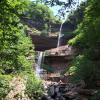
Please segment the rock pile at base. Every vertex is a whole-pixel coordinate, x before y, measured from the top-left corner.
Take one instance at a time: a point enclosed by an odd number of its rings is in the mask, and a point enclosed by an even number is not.
[[[47,92],[47,94],[44,94],[44,95],[41,100],[90,100],[90,97],[94,95],[97,91],[90,89],[85,89],[86,85],[85,85],[84,81],[81,81],[81,82],[77,84],[67,83],[57,82],[59,83],[53,82],[52,83],[48,85]]]

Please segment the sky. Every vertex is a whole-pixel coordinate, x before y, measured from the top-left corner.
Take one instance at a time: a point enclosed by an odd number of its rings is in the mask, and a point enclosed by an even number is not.
[[[50,7],[54,14],[55,15],[59,14],[58,13],[58,10],[62,7],[60,6],[52,6],[54,7]],[[65,13],[65,17],[63,18],[64,17],[60,18],[63,20],[67,20],[66,19],[71,11],[71,10],[70,8],[69,12],[66,13],[66,11],[63,13]],[[73,6],[72,9],[76,9],[77,8],[77,4],[78,5],[82,2],[87,0],[75,0],[80,3],[76,4],[76,6]],[[68,0],[60,0],[58,1],[65,2],[67,3]],[[30,1],[34,1],[36,0],[32,0]]]
[[[55,7],[50,7],[54,13],[54,15],[57,15],[58,11],[61,7],[62,6],[53,6]],[[84,1],[86,0],[75,0],[79,2],[80,3],[76,4],[77,5],[73,7],[72,9],[76,9],[78,4],[79,5]],[[65,14],[65,19],[64,20],[67,18],[71,10],[68,10],[70,11],[66,13],[66,12],[65,10],[66,16]],[[67,2],[67,0],[66,0],[60,0],[58,1]]]

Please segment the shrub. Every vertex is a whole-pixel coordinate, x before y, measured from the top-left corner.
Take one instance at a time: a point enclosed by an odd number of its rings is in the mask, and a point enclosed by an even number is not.
[[[10,75],[0,75],[0,98],[4,98],[8,93],[10,91],[9,82],[12,78]]]
[[[36,76],[32,74],[28,74],[27,79],[26,90],[26,94],[28,94],[29,98],[32,100],[40,100],[38,99],[42,96],[43,92],[43,88],[41,80],[40,80],[35,77]]]
[[[88,83],[89,82],[93,79],[94,71],[95,71],[95,67],[92,61],[88,59],[83,55],[80,55],[76,57],[72,63],[72,65],[69,69],[68,72],[72,75],[72,79],[70,79],[74,82],[77,82],[81,80],[83,80]]]

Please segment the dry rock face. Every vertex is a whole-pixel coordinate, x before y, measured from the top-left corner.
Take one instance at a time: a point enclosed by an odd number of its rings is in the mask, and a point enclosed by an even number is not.
[[[26,85],[26,81],[20,77],[18,76],[19,77],[14,77],[10,83],[11,90],[10,91],[6,97],[6,100],[30,100],[26,94],[25,93]]]
[[[48,50],[52,48],[56,48],[57,47],[58,37],[56,36],[57,37],[51,36],[53,37],[44,36],[34,35],[30,32],[28,33],[32,39],[32,41],[35,46],[35,50],[38,51],[43,51]],[[71,34],[67,35],[66,35],[61,38],[61,42],[60,45],[66,45],[67,41],[72,38],[75,37]]]
[[[47,49],[47,53],[51,56],[56,56],[54,55],[61,56],[67,56],[65,57],[70,56],[71,57],[75,55],[77,50],[76,48],[68,45],[64,45],[66,46],[62,46],[48,50]]]
[[[53,71],[53,73],[60,73],[60,74],[66,71],[65,70],[68,66],[69,68],[69,66],[72,61],[74,57],[77,53],[77,48],[67,45],[63,46],[61,46],[53,49],[47,50],[45,55],[46,55],[44,58],[44,62],[43,62],[46,66],[47,64],[47,67],[52,69]],[[50,71],[48,70],[47,70],[48,72]]]

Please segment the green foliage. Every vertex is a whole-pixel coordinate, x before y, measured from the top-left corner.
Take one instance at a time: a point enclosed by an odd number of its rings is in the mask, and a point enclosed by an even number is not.
[[[5,97],[10,90],[9,83],[12,78],[10,75],[0,75],[0,99]]]
[[[78,35],[72,40],[71,39],[70,44],[82,46],[87,47],[87,46],[90,47],[95,47],[95,45],[100,43],[100,33],[99,35],[100,31],[100,27],[99,29],[100,23],[100,14],[99,12],[100,8],[100,4],[99,0],[95,0],[95,1],[90,0],[89,2],[88,0],[88,6],[86,7],[84,19],[83,20],[78,27],[78,29],[76,31],[77,34],[80,34]]]
[[[79,39],[83,37],[83,34],[78,34],[80,35],[76,35],[75,38],[72,39],[68,41],[68,44],[73,46],[86,47],[84,44],[84,41],[81,39]]]
[[[33,70],[32,66],[34,62],[34,47],[32,44],[32,42],[29,37],[26,36],[26,29],[27,27],[22,24],[20,20],[20,18],[24,13],[28,11],[28,7],[30,6],[30,2],[27,0],[4,0],[0,1],[0,75],[0,99],[5,97],[9,91],[9,83],[11,78],[10,75],[11,73],[14,77],[16,74],[21,75],[19,74],[27,75],[27,88],[26,90],[28,95],[35,96],[31,93],[34,92],[34,93],[36,92],[40,95],[42,90],[41,87],[41,82],[34,77],[36,76],[31,74],[33,74]],[[31,98],[33,98],[32,96]]]
[[[26,11],[24,15],[24,17],[28,19],[29,20],[30,19],[29,23],[31,24],[32,23],[35,28],[41,31],[41,35],[48,35],[48,34],[51,30],[51,26],[52,24],[61,23],[59,18],[54,16],[54,15],[51,9],[46,5],[42,3],[35,3],[33,2],[30,4],[29,11]]]
[[[69,32],[63,31],[64,36],[65,35],[69,34],[73,34],[74,36],[74,33],[73,32]]]
[[[27,79],[26,90],[26,94],[28,94],[29,98],[32,100],[40,100],[38,99],[42,96],[43,92],[43,88],[42,81],[40,79],[36,79],[35,75],[31,74],[27,74]]]
[[[78,48],[83,48],[82,52],[81,52],[83,55],[83,57],[78,56],[78,59],[77,56],[72,65],[72,67],[68,70],[71,71],[71,73],[75,73],[73,75],[73,78],[74,80],[81,79],[85,80],[86,83],[90,85],[94,83],[95,81],[100,80],[100,67],[99,69],[100,63],[99,64],[100,60],[100,27],[99,29],[100,23],[100,12],[99,14],[100,8],[100,1],[98,0],[88,0],[87,2],[87,6],[84,12],[84,16],[83,20],[78,26],[78,27],[75,32],[77,34],[75,38],[71,39],[69,42],[70,45],[78,46]]]
[[[87,49],[85,50],[84,51],[82,56],[82,54],[77,56],[75,56],[77,57],[73,59],[71,66],[67,70],[66,72],[71,75],[71,81],[74,82],[79,82],[80,80],[84,80],[86,83],[88,87],[95,87],[96,83],[95,85],[96,81],[100,80],[100,66],[99,68],[100,64],[100,59],[98,55],[97,56],[98,52],[97,54],[93,51],[95,49],[91,50]]]
[[[11,73],[15,73],[21,71],[25,71],[26,67],[30,67],[31,62],[27,60],[27,57],[32,55],[33,51],[32,53],[32,46],[31,41],[27,36],[26,38],[25,32],[25,28],[20,22],[20,20],[19,15],[20,17],[23,13],[23,12],[27,10],[26,7],[27,9],[28,2],[24,0],[14,0],[14,2],[11,1],[13,0],[4,0],[0,2],[1,9],[0,10],[0,17],[1,21],[0,26],[0,73],[4,74],[7,73],[5,74]]]
[[[47,23],[52,22],[54,17],[53,13],[48,6],[47,6],[43,4],[38,3],[40,4],[38,4],[32,3],[30,6],[29,10],[26,15],[26,17],[27,15],[29,19],[30,17],[33,21],[41,23]]]
[[[41,32],[41,35],[46,36],[48,36],[49,29],[48,24],[44,24],[44,28]]]
[[[95,66],[93,62],[85,57],[86,56],[80,55],[75,58],[77,59],[74,59],[74,60],[71,67],[70,67],[68,71],[70,74],[71,76],[72,74],[72,81],[77,82],[81,80],[84,80],[86,82],[91,82],[94,77],[93,76],[95,72]]]
[[[84,15],[84,11],[86,7],[86,2],[82,2],[80,6],[75,10],[72,11],[68,16],[68,17],[66,21],[66,23],[68,23],[74,26],[76,30],[78,23],[79,25],[81,21],[82,22]]]

